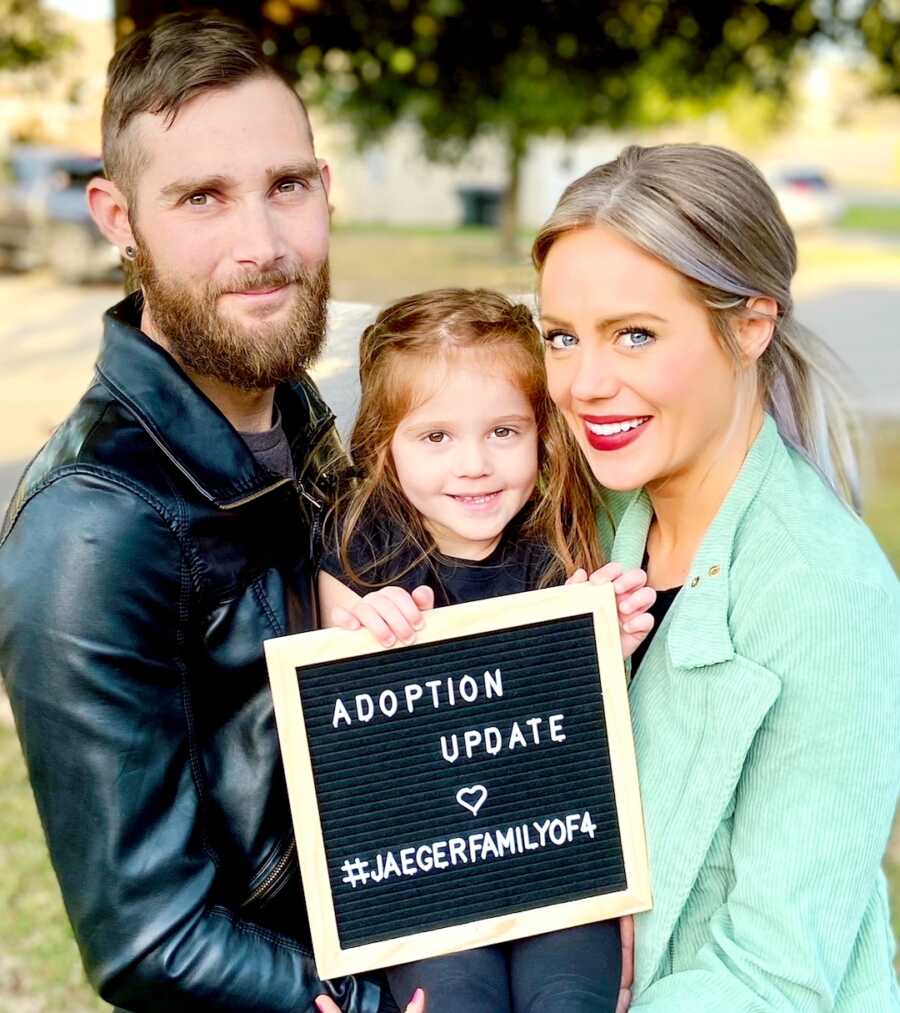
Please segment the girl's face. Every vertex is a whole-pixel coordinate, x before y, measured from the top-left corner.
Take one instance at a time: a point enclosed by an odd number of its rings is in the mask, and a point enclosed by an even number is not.
[[[432,394],[399,423],[389,447],[401,488],[411,505],[418,511],[442,554],[476,560],[488,556],[498,543],[503,530],[527,502],[535,486],[538,470],[537,428],[534,413],[526,395],[514,384],[498,356],[463,348],[444,361],[436,360],[433,377],[422,376]]]
[[[697,479],[714,459],[733,420],[738,386],[731,358],[722,347],[705,308],[694,298],[682,276],[626,239],[599,225],[564,233],[551,247],[544,265],[541,282],[542,329],[546,340],[546,363],[550,393],[566,417],[598,481],[609,489],[629,490],[647,486],[651,491],[665,481],[670,492],[676,491],[682,479]]]

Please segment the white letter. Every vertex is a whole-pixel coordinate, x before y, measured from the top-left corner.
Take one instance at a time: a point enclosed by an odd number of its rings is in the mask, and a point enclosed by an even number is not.
[[[374,713],[374,703],[371,696],[367,694],[360,694],[356,696],[356,707],[358,719],[363,722],[368,722],[372,717]],[[363,710],[363,703],[367,704],[368,710],[365,714]]]
[[[427,872],[433,868],[433,861],[430,845],[421,845],[416,852],[416,862],[420,870]]]
[[[552,741],[561,742],[566,740],[566,736],[562,730],[562,722],[564,718],[564,714],[557,714],[549,716],[549,722],[550,734]]]
[[[464,738],[466,753],[469,758],[471,758],[475,747],[481,742],[482,738],[481,733],[476,730],[467,730],[464,734]]]
[[[434,868],[442,870],[447,868],[447,860],[445,852],[447,845],[445,841],[440,841],[433,844],[432,852]]]
[[[386,717],[391,717],[395,715],[398,707],[398,700],[396,694],[391,690],[385,690],[380,694],[379,701],[379,708]]]
[[[582,819],[581,828],[580,826],[581,833],[586,834],[592,839],[594,838],[596,828],[596,824],[591,819],[589,811],[586,811]]]
[[[581,815],[577,814],[568,814],[566,817],[566,828],[568,841],[571,842],[577,829],[581,819]]]
[[[415,848],[411,847],[401,849],[400,858],[403,875],[408,876],[412,876],[416,874],[417,870],[414,859],[415,852]]]
[[[425,686],[431,689],[434,709],[439,709],[439,702],[438,687],[441,685],[439,680],[426,681]]]
[[[501,670],[496,668],[493,677],[489,671],[485,671],[484,676],[486,694],[488,699],[496,695],[501,698],[503,694]]]
[[[408,711],[411,715],[414,711],[414,703],[423,696],[423,689],[417,684],[409,684],[405,686],[404,691]]]
[[[498,727],[490,726],[484,729],[484,739],[486,751],[491,755],[495,755],[500,752],[502,745],[502,738]]]
[[[559,846],[565,843],[566,839],[566,829],[564,823],[558,818],[552,821],[549,830],[551,839],[554,844]]]
[[[443,757],[447,762],[452,764],[457,760],[459,756],[457,736],[455,732],[451,737],[453,748],[453,752],[452,756],[449,754],[447,746],[447,737],[443,735],[441,737],[441,748]]]
[[[529,719],[525,722],[532,728],[534,743],[539,745],[540,737],[538,730],[538,726],[542,723],[543,719],[539,717]]]
[[[449,840],[449,847],[451,864],[455,866],[458,860],[464,864],[469,861],[465,852],[466,841],[463,838],[455,837]]]
[[[461,679],[459,683],[459,693],[466,702],[474,702],[478,696],[478,688],[476,682],[470,675],[466,674]]]
[[[513,722],[512,729],[511,727],[508,749],[513,750],[518,745],[526,746],[526,741],[517,722]]]
[[[333,728],[337,728],[340,720],[344,720],[349,726],[352,722],[345,706],[340,698],[338,698],[335,703],[333,722],[332,721]]]

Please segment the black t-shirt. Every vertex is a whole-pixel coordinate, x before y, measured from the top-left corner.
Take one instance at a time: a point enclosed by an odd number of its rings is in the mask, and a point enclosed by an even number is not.
[[[240,432],[241,436],[259,463],[276,474],[290,478],[294,478],[294,468],[289,443],[283,428],[280,413],[276,406],[274,426],[270,429],[260,432]]]
[[[398,532],[387,525],[372,525],[352,543],[349,555],[355,571],[362,574],[367,583],[360,584],[348,579],[341,564],[338,551],[327,543],[320,560],[320,567],[360,595],[391,585],[399,586],[410,592],[418,586],[427,585],[435,591],[435,607],[489,598],[536,589],[554,557],[548,548],[521,536],[514,521],[505,531],[498,545],[489,556],[481,560],[469,560],[446,556],[434,551],[422,560],[412,547],[399,548],[403,541]],[[373,563],[380,560],[385,561],[369,570]]]

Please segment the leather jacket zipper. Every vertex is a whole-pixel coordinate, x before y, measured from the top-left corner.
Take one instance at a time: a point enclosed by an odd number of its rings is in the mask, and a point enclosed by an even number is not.
[[[242,903],[242,908],[246,908],[272,891],[275,885],[282,879],[296,852],[296,840],[292,838],[286,852],[278,861],[273,869]]]

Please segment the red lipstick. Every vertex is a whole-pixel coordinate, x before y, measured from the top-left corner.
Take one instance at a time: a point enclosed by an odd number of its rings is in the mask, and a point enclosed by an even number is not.
[[[600,451],[612,451],[620,449],[632,443],[643,433],[651,418],[651,416],[622,415],[594,416],[584,415],[582,418],[587,440],[593,449]],[[614,431],[598,432],[596,427],[616,427]]]

